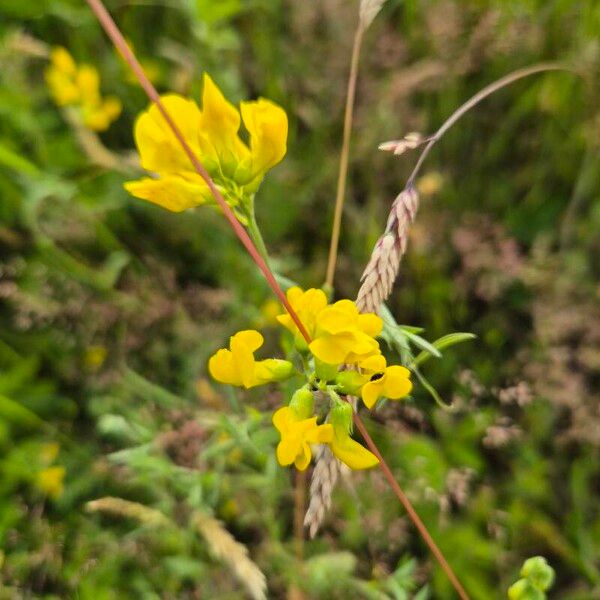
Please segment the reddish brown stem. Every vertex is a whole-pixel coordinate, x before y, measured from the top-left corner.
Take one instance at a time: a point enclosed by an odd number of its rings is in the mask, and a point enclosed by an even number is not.
[[[293,320],[306,341],[310,342],[309,336],[298,316],[287,300],[286,296],[277,283],[273,274],[264,259],[260,255],[251,239],[236,217],[212,179],[187,142],[161,101],[160,96],[150,81],[101,0],[86,0],[98,19],[107,34],[130,67],[150,100],[154,102],[180,144],[198,174],[202,177],[232,228],[263,274],[273,291],[278,297]]]
[[[298,560],[302,560],[303,556],[304,536],[304,526],[303,522],[305,510],[306,480],[306,471],[297,471],[295,475],[294,490],[294,533],[296,549],[296,555]]]
[[[120,31],[101,0],[86,0],[110,39],[133,71],[150,100],[154,102],[184,150],[198,174],[203,178],[235,233],[263,274],[273,291],[281,301],[307,342],[311,341],[310,337],[298,316],[290,305],[266,262],[260,255],[251,239],[230,208],[208,173],[194,153],[161,101],[158,93],[147,77],[132,51],[127,44]],[[447,575],[462,600],[469,600],[460,583],[397,482],[378,449],[369,435],[359,417],[355,413],[354,421],[369,447],[379,460],[381,468],[396,495],[407,511],[411,519]]]
[[[379,460],[380,467],[383,473],[395,494],[404,507],[413,523],[417,529],[449,579],[455,589],[461,600],[470,600],[457,577],[420,518],[408,498],[400,487],[390,469],[357,413],[354,413],[354,423],[361,434],[370,450]]]

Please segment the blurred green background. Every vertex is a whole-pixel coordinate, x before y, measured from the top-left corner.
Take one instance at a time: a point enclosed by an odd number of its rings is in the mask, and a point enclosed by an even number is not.
[[[268,578],[268,598],[453,598],[452,592],[378,471],[359,474],[338,489],[321,534],[305,545],[303,562],[294,556],[292,474],[276,465],[271,412],[282,401],[275,390],[237,395],[206,380],[206,360],[237,328],[264,327],[274,350],[278,334],[269,331],[268,289],[219,214],[210,208],[175,215],[128,196],[121,186],[132,167],[108,168],[103,147],[123,156],[133,152],[132,122],[148,103],[84,3],[73,0],[1,0],[0,5],[0,599],[244,598],[260,587],[261,572]],[[444,413],[418,385],[411,402],[387,405],[368,425],[398,477],[473,599],[504,598],[525,557],[543,554],[558,572],[551,598],[600,599],[600,77],[600,3],[596,0],[389,0],[367,33],[361,61],[348,189],[336,283],[337,297],[354,297],[372,246],[382,230],[391,201],[402,188],[417,155],[397,157],[377,152],[377,144],[415,130],[430,134],[470,95],[512,70],[538,61],[561,60],[577,71],[534,76],[497,93],[462,119],[433,150],[418,182],[423,200],[390,306],[399,322],[424,327],[430,340],[452,331],[473,331],[479,338],[427,363],[423,371],[456,410]],[[199,0],[118,2],[107,4],[160,89],[198,96],[201,72],[206,69],[234,101],[264,95],[283,105],[290,118],[289,154],[262,185],[257,201],[258,220],[280,271],[307,287],[323,282],[335,191],[347,73],[359,3],[348,0]],[[121,118],[97,139],[71,126],[52,101],[43,77],[49,47],[65,45],[78,62],[94,64],[101,74],[103,93],[117,95],[125,105]]]

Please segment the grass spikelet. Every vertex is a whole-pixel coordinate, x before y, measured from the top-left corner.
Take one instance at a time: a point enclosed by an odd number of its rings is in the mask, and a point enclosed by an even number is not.
[[[244,585],[251,597],[255,600],[266,600],[266,580],[265,576],[256,564],[249,558],[247,548],[236,540],[227,530],[221,522],[205,514],[198,513],[192,518],[195,525],[208,544],[211,554],[230,568],[240,583]]]
[[[398,272],[401,259],[406,250],[408,239],[408,229],[414,220],[418,209],[419,199],[418,193],[413,186],[409,186],[399,194],[392,205],[385,231],[376,243],[369,261],[361,278],[362,283],[357,296],[357,307],[363,312],[377,312],[384,301],[389,297]]]
[[[143,524],[158,527],[170,526],[172,523],[169,518],[159,511],[148,507],[139,503],[126,500],[116,497],[106,497],[91,501],[86,503],[86,510],[90,512],[102,512],[135,520]]]
[[[316,456],[316,461],[311,480],[309,505],[304,518],[304,525],[308,530],[310,538],[314,538],[319,529],[330,506],[332,501],[332,493],[340,474],[340,469],[341,465],[331,452],[327,446],[319,446]]]

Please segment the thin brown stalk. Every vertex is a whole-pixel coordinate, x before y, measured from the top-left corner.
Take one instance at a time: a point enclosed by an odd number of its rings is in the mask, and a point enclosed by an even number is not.
[[[304,540],[304,532],[303,521],[305,509],[306,485],[307,481],[306,476],[306,471],[297,471],[294,484],[294,530],[296,557],[301,562],[303,558]]]
[[[380,460],[380,467],[383,473],[394,493],[401,503],[423,539],[437,560],[453,586],[461,600],[469,600],[469,597],[441,551],[438,547],[406,495],[397,482],[393,474],[357,413],[354,413],[354,423],[361,434],[370,450]]]
[[[325,282],[328,289],[332,289],[337,258],[342,217],[346,188],[352,126],[360,52],[363,36],[365,29],[361,20],[355,33],[353,44],[350,71],[348,82],[346,99],[342,147],[338,175],[333,223]]]
[[[484,99],[502,88],[511,84],[523,78],[537,73],[560,70],[567,71],[573,70],[555,63],[539,63],[539,64],[517,70],[492,83],[481,90],[462,105],[448,118],[431,138],[429,142],[423,150],[407,182],[407,187],[413,185],[417,175],[424,161],[435,143],[465,114],[472,108]]]

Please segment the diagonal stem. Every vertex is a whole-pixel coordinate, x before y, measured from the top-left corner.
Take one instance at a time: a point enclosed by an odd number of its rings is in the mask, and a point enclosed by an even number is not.
[[[109,37],[133,71],[150,100],[154,102],[184,150],[198,174],[203,178],[232,228],[263,274],[270,286],[292,318],[305,339],[309,344],[311,339],[302,323],[285,296],[268,265],[259,252],[246,231],[237,219],[210,176],[186,141],[181,132],[162,103],[157,91],[148,79],[139,63],[101,0],[86,0]],[[358,415],[354,413],[354,421],[369,447],[379,460],[383,472],[394,492],[407,511],[411,519],[449,578],[462,600],[469,600],[458,580],[421,520],[397,482],[377,447],[368,433]]]
[[[354,413],[354,423],[364,439],[369,448],[380,461],[380,467],[394,493],[401,503],[415,526],[444,571],[457,593],[461,600],[469,600],[468,596],[452,569],[430,534],[410,501],[399,485],[390,469],[357,413]]]

